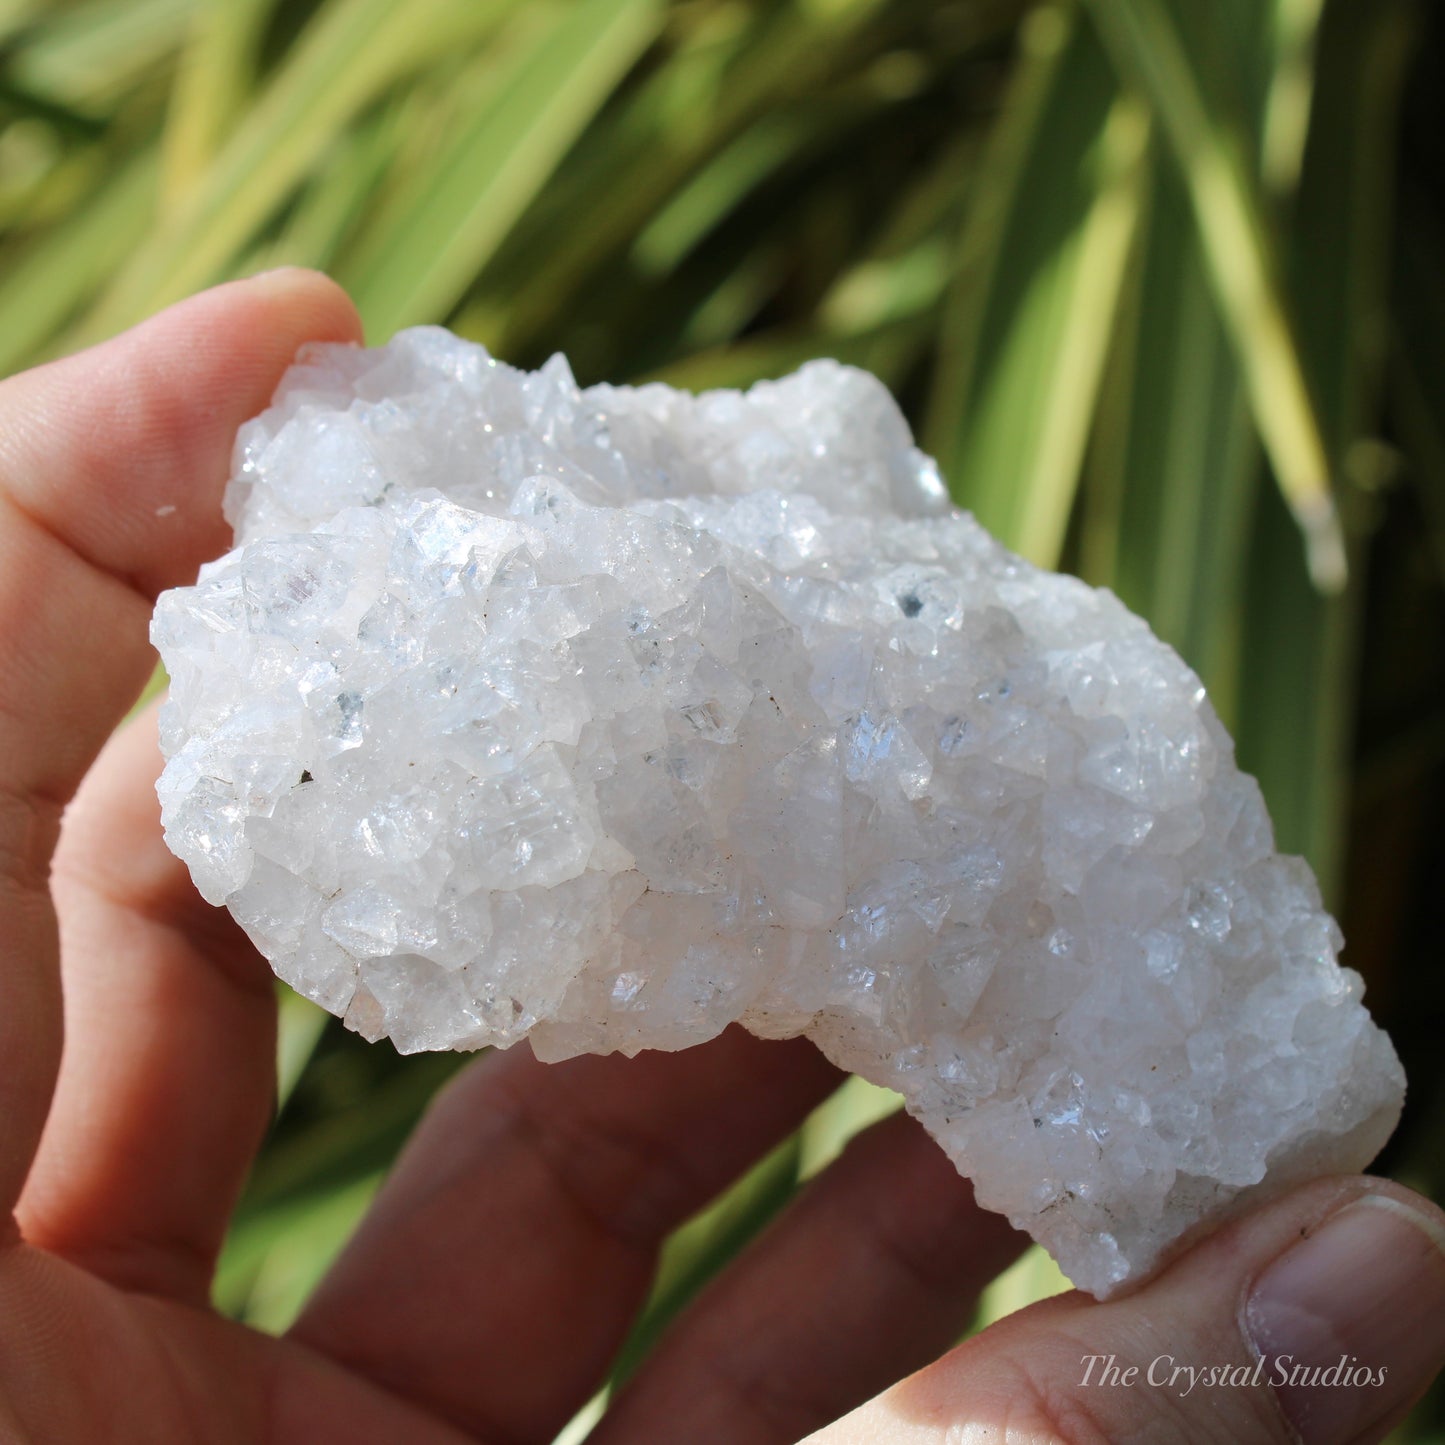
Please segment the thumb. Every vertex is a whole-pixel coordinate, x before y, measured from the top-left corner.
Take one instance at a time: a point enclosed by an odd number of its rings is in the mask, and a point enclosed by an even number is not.
[[[1409,1410],[1445,1361],[1445,1215],[1431,1203],[1386,1180],[1353,1178],[1318,1181],[1225,1226],[1130,1296],[1099,1303],[1075,1292],[1046,1301],[997,1324],[812,1438],[813,1445],[973,1445],[996,1441],[1090,1445],[1124,1441],[1328,1445],[1378,1441]]]

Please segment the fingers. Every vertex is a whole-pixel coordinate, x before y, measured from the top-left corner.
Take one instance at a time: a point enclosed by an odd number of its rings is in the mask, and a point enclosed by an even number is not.
[[[146,630],[151,602],[158,589],[192,579],[200,562],[224,549],[228,536],[219,508],[235,433],[240,423],[264,408],[284,368],[307,339],[346,340],[359,337],[356,315],[340,289],[312,272],[283,271],[216,289],[182,303],[102,346],[0,382],[0,515],[10,567],[5,568],[3,661],[9,706],[0,722],[0,780],[8,790],[64,799],[151,669]]]
[[[319,277],[291,271],[225,287],[182,304],[104,346],[0,383],[0,915],[0,1058],[0,1215],[12,1209],[39,1137],[59,1061],[60,1023],[57,931],[45,884],[61,809],[104,740],[140,688],[153,663],[146,636],[152,593],[163,584],[184,579],[226,540],[218,510],[232,436],[240,422],[261,409],[299,344],[308,339],[348,339],[357,335],[355,315],[339,290]]]
[[[488,1056],[470,1069],[434,1104],[359,1233],[305,1311],[292,1336],[448,1418],[481,1439],[513,1445],[549,1441],[597,1387],[646,1293],[661,1239],[788,1132],[837,1085],[840,1076],[810,1044],[761,1042],[734,1027],[712,1042],[683,1052],[584,1058],[545,1067],[523,1052]]]
[[[862,1134],[748,1253],[703,1295],[675,1326],[604,1416],[588,1445],[689,1441],[693,1445],[788,1445],[924,1363],[956,1340],[973,1314],[980,1289],[1014,1258],[1026,1241],[1002,1217],[978,1208],[970,1186],[915,1121],[898,1114]]]
[[[168,1300],[119,1293],[95,1277],[45,1252],[23,1246],[0,1255],[0,1437],[8,1445],[337,1445],[477,1445],[461,1434],[307,1351],[286,1347],[260,1333]]]
[[[1338,1445],[1380,1441],[1426,1388],[1445,1356],[1445,1215],[1426,1201],[1382,1180],[1346,1179],[1316,1183],[1222,1229],[1131,1296],[1099,1304],[1077,1294],[1059,1296],[1009,1318],[812,1438],[814,1445],[945,1445],[1005,1438],[1042,1442],[1190,1441],[1192,1445]]]
[[[164,846],[154,785],[160,764],[154,706],[112,737],[65,815],[52,886],[61,921],[66,1044],[55,1099],[16,1214],[26,1239],[125,1288],[203,1303],[234,1200],[271,1115],[274,1085],[274,993],[271,972],[227,912],[208,907],[195,892],[185,868]]]
[[[361,341],[360,322],[350,301],[336,284],[317,272],[288,268],[214,288],[169,308],[110,342],[7,379],[0,386],[6,424],[0,435],[0,476],[9,499],[95,569],[119,577],[149,598],[163,588],[191,581],[199,564],[223,551],[231,539],[219,507],[239,424],[262,411],[301,345],[311,341]]]

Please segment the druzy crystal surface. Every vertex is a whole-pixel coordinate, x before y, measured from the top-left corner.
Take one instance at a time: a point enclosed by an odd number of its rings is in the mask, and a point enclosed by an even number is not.
[[[227,502],[236,548],[159,603],[153,632],[173,682],[161,725],[167,764],[159,787],[168,839],[208,899],[228,906],[285,980],[365,1034],[414,1050],[531,1043],[541,1057],[689,1046],[738,1021],[762,1036],[808,1035],[841,1066],[896,1089],[990,1205],[1034,1234],[1079,1286],[1103,1295],[1146,1270],[1190,1227],[1303,1175],[1364,1166],[1394,1126],[1404,1081],[1390,1044],[1362,1008],[1360,978],[1335,962],[1341,939],[1303,862],[1276,855],[1265,810],[1193,672],[1110,594],[1024,564],[954,508],[884,388],[867,374],[825,361],[744,394],[576,386],[562,359],[526,375],[443,331],[424,328],[373,351],[328,346],[305,352],[266,413],[242,429]]]

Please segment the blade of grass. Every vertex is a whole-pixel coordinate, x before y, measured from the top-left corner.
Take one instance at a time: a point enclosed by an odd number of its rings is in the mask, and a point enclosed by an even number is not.
[[[526,338],[544,330],[563,311],[588,271],[629,243],[687,174],[710,154],[698,137],[699,120],[730,56],[742,49],[763,22],[740,10],[708,11],[703,22],[682,27],[664,61],[609,113],[604,113],[584,134],[547,189],[482,272],[470,302],[458,322],[459,329],[511,357],[526,349]],[[678,172],[668,152],[685,146],[692,164]],[[696,96],[696,104],[679,105],[678,96]],[[587,227],[577,227],[575,217],[586,215]]]
[[[1339,591],[1347,576],[1344,545],[1329,479],[1330,473],[1320,423],[1291,330],[1253,184],[1225,118],[1217,114],[1173,22],[1160,0],[1085,0],[1096,26],[1121,72],[1138,84],[1157,114],[1189,191],[1207,268],[1222,315],[1235,346],[1251,400],[1255,420],[1286,501],[1304,535],[1311,577],[1322,590]]]
[[[1148,130],[1147,114],[1129,97],[1116,100],[1103,136],[1105,176],[1079,238],[1077,259],[1051,364],[1041,381],[1046,388],[1032,454],[1018,479],[1017,546],[1023,555],[1056,565],[1070,517],[1126,267],[1132,249],[1141,202],[1142,162]]]
[[[7,373],[35,360],[49,349],[46,344],[94,295],[110,273],[115,254],[136,245],[145,234],[154,212],[159,180],[159,159],[155,143],[131,153],[87,204],[78,208],[6,266],[0,284],[0,373]]]
[[[91,0],[87,3],[52,11],[18,44],[9,64],[10,75],[16,83],[69,105],[88,108],[109,104],[180,47],[199,0]]]
[[[593,114],[655,36],[661,13],[656,0],[580,0],[579,4],[553,7],[550,23],[539,27],[491,94],[484,96],[432,173],[396,203],[371,252],[350,278],[358,305],[374,335],[383,338],[398,326],[421,320],[439,320],[449,312]]]
[[[753,11],[720,7],[674,42],[674,49],[584,137],[545,196],[531,209],[485,271],[459,324],[506,356],[527,355],[539,335],[554,336],[591,277],[614,276],[634,238],[685,184],[759,116],[799,95],[815,95],[836,78],[853,74],[917,22],[920,8],[911,2],[880,6],[870,0],[851,0],[824,17],[803,3],[779,3]],[[1014,0],[989,6],[976,34],[970,29],[963,42],[981,44],[1023,6]]]
[[[1058,85],[1058,74],[1075,25],[1072,15],[1057,5],[1043,5],[1031,14],[1020,29],[1017,56],[1001,111],[993,126],[980,161],[976,196],[963,225],[953,266],[958,277],[941,320],[938,357],[923,432],[923,445],[942,463],[945,474],[954,477],[966,407],[980,363],[986,314],[996,272],[1004,255],[1003,237],[1018,200],[1025,166],[1036,147],[1045,112]]]
[[[873,217],[856,207],[857,170],[879,164],[872,157],[941,146],[907,111],[889,118],[885,104],[854,77],[820,92],[801,123],[772,126],[765,166],[732,166],[730,159],[737,146],[749,148],[751,129],[718,157],[703,209],[683,208],[687,224],[668,225],[669,246],[660,273],[648,274],[635,255],[607,269],[608,284],[583,295],[558,339],[574,356],[581,376],[610,377],[643,371],[698,348],[726,344],[780,304],[795,312],[805,311],[826,330],[862,331],[924,304],[917,296],[896,295],[899,305],[886,314],[832,321],[814,301],[874,228]],[[790,123],[797,108],[790,104],[779,117]],[[894,257],[885,268],[906,265]]]
[[[760,379],[779,377],[814,358],[831,357],[848,364],[871,367],[870,357],[914,354],[928,342],[933,330],[933,318],[927,314],[892,322],[875,330],[855,335],[821,333],[813,328],[788,328],[758,333],[735,343],[680,359],[639,380],[659,380],[690,391],[745,387]],[[884,362],[875,373],[896,389],[899,375]]]
[[[808,140],[815,138],[823,127],[816,102],[806,108],[770,114],[745,131],[680,188],[644,226],[630,250],[630,258],[640,275],[648,278],[666,275],[761,181],[795,158]]]
[[[386,0],[331,0],[314,18],[183,207],[174,212],[125,267],[100,306],[71,339],[73,345],[104,336],[221,277],[345,127],[391,85],[490,31],[511,0],[469,4],[459,0],[416,0],[405,8]]]
[[[1298,228],[1290,279],[1300,306],[1300,336],[1328,430],[1326,445],[1340,462],[1364,433],[1377,406],[1381,359],[1377,343],[1384,308],[1389,219],[1387,200],[1400,68],[1407,52],[1410,10],[1399,2],[1363,8],[1330,7],[1320,30],[1314,116],[1295,208]],[[1337,893],[1341,870],[1345,795],[1362,590],[1357,585],[1342,599],[1322,600],[1311,592],[1300,564],[1289,555],[1282,512],[1264,494],[1250,563],[1249,628],[1244,639],[1238,748],[1242,765],[1258,776],[1273,815],[1280,847],[1310,858],[1329,901]]]
[[[941,233],[926,237],[909,251],[886,258],[870,258],[845,271],[826,294],[818,310],[819,320],[825,330],[847,333],[859,333],[932,307],[941,300],[950,277],[950,254],[947,240]]]
[[[0,74],[0,118],[6,122],[5,143],[7,151],[15,145],[14,123],[16,119],[43,122],[57,139],[63,136],[92,139],[104,134],[107,122],[85,110],[81,110],[50,95],[37,92],[18,82],[12,73]],[[7,169],[15,162],[7,156]]]
[[[1241,156],[1251,177],[1257,177],[1266,102],[1280,57],[1275,12],[1280,0],[1214,0],[1209,6],[1200,6],[1192,0],[1160,0],[1200,82],[1207,82],[1213,112],[1228,118],[1239,129],[1233,138],[1241,147]]]
[[[1309,126],[1314,80],[1313,49],[1325,0],[1275,0],[1272,11],[1272,75],[1264,102],[1261,149],[1261,176],[1265,190],[1278,197],[1292,194],[1298,183]]]
[[[338,1187],[321,1190],[268,1214],[246,1221],[228,1236],[214,1281],[212,1299],[218,1310],[253,1327],[279,1336],[293,1323],[311,1292],[320,1281],[364,1215],[385,1175],[376,1171]]]
[[[53,178],[63,156],[62,143],[56,126],[47,116],[26,113],[16,120],[5,116],[11,99],[0,85],[0,231],[8,230],[30,212],[34,201]]]
[[[955,239],[968,199],[976,187],[981,142],[978,134],[966,132],[943,146],[936,158],[902,194],[878,234],[870,241],[864,252],[836,277],[817,307],[818,322],[825,331],[843,334],[862,334],[926,312],[937,312],[954,272]]]
[[[664,1246],[651,1296],[616,1358],[610,1382],[614,1390],[634,1372],[672,1321],[716,1273],[739,1254],[797,1193],[799,1146],[796,1134],[775,1148],[708,1207],[672,1234]]]
[[[16,33],[22,31],[44,13],[48,6],[48,0],[0,0],[0,43],[8,43]]]
[[[189,35],[178,63],[170,97],[164,144],[164,175],[161,204],[163,213],[173,209],[195,188],[250,97],[258,48],[276,0],[203,0],[191,20]]]
[[[1119,96],[1092,33],[1060,16],[1055,23],[1068,28],[1026,145],[1017,148],[1012,174],[999,178],[1012,203],[993,214],[991,234],[967,242],[988,257],[978,271],[961,269],[954,298],[965,319],[945,332],[964,337],[972,357],[961,366],[968,390],[951,393],[945,368],[930,400],[931,434],[957,495],[1005,543],[1044,565],[1058,564],[1139,212],[1148,127],[1146,113],[1132,96]]]
[[[1348,688],[1339,617],[1322,615],[1326,606],[1312,591],[1292,536],[1287,512],[1267,490],[1261,493],[1247,567],[1246,611],[1252,622],[1243,641],[1236,744],[1241,767],[1258,778],[1268,804],[1279,850],[1306,857],[1319,877],[1327,905],[1338,899],[1344,766],[1342,747]],[[1339,613],[1339,598],[1328,604],[1331,613]]]
[[[1112,363],[1092,454],[1082,527],[1084,576],[1114,589],[1199,671],[1226,721],[1235,714],[1235,650],[1241,611],[1241,572],[1260,459],[1235,358],[1214,306],[1186,197],[1171,166],[1156,163],[1133,300],[1128,310],[1127,340]]]
[[[761,245],[750,257],[733,267],[724,280],[695,307],[685,321],[680,334],[680,349],[688,354],[731,344],[757,316],[768,300],[784,282],[790,261],[784,244]]]
[[[337,1188],[389,1165],[437,1089],[467,1061],[465,1055],[419,1055],[396,1067],[366,1088],[363,1107],[341,1108],[302,1127],[280,1130],[259,1159],[236,1213],[238,1223],[325,1188]]]
[[[582,1445],[605,1413],[611,1394],[610,1388],[604,1386],[582,1408],[554,1439],[551,1445]]]
[[[1027,1248],[1012,1266],[991,1283],[980,1298],[978,1314],[974,1329],[979,1330],[1038,1301],[1066,1291],[1071,1287],[1050,1255],[1037,1244]]]
[[[331,1016],[322,1009],[283,984],[278,983],[277,1076],[277,1111],[284,1108],[311,1057]]]
[[[305,186],[278,235],[264,243],[243,269],[250,271],[295,264],[331,271],[345,242],[367,212],[397,145],[396,132],[400,127],[404,105],[396,102],[382,107],[337,139],[325,160],[319,163],[309,184]]]
[[[851,1076],[808,1116],[799,1132],[798,1174],[801,1179],[812,1178],[839,1157],[850,1141],[863,1130],[897,1112],[903,1103],[902,1096],[891,1090],[870,1083],[858,1076]]]

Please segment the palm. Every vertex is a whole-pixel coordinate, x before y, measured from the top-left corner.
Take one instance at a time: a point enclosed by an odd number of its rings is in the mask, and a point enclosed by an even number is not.
[[[130,1294],[38,1250],[10,1250],[0,1267],[0,1289],[5,1296],[6,1414],[0,1417],[0,1438],[58,1445],[174,1441],[216,1442],[409,1441],[429,1445],[466,1439],[465,1435],[391,1400],[364,1380],[334,1369],[304,1351],[170,1301]]]

